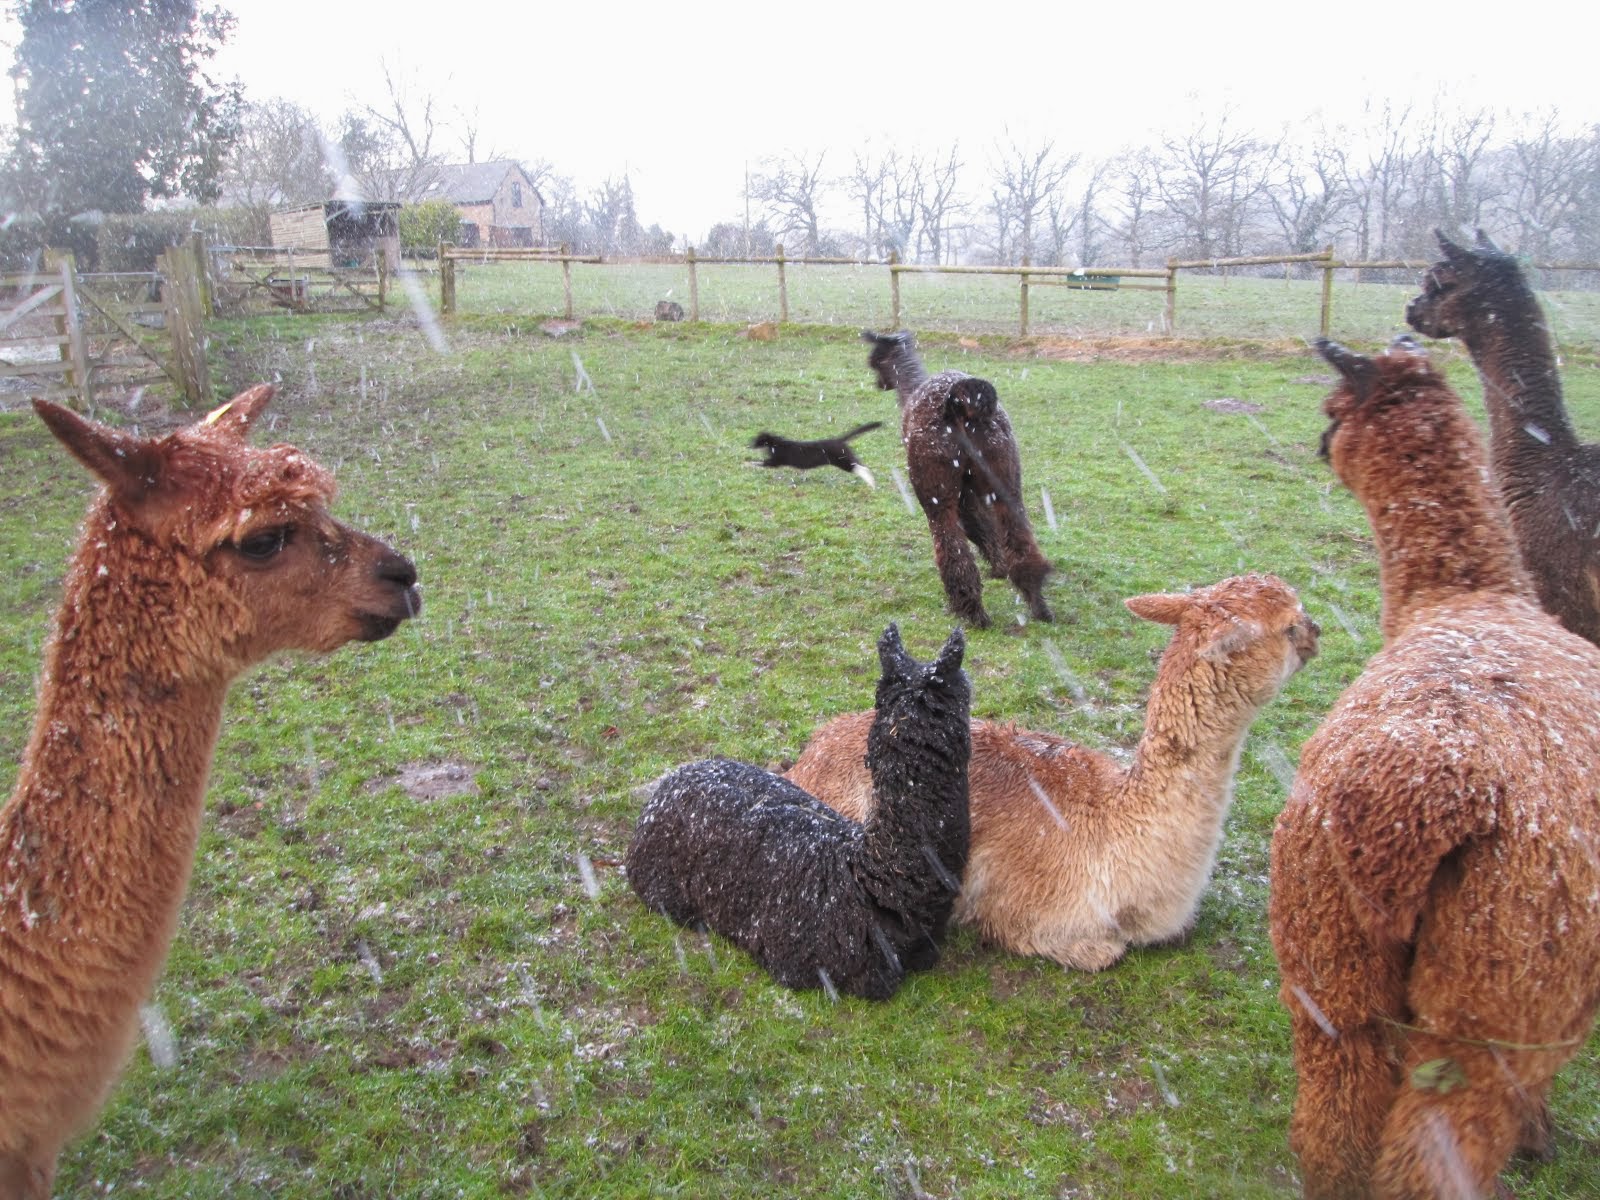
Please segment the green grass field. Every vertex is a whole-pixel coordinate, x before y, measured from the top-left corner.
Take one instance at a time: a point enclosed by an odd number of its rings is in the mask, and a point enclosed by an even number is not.
[[[1295,1195],[1295,1164],[1284,1139],[1295,1082],[1265,920],[1268,838],[1301,744],[1379,644],[1376,571],[1364,517],[1315,456],[1329,371],[1308,351],[1228,344],[1078,363],[993,339],[923,338],[930,366],[957,366],[994,380],[1020,436],[1029,504],[1042,545],[1060,571],[1049,592],[1058,623],[1024,626],[1005,584],[985,584],[996,627],[968,637],[975,710],[1118,750],[1132,746],[1165,631],[1130,617],[1122,599],[1264,569],[1292,582],[1324,630],[1322,649],[1252,729],[1214,878],[1191,939],[1090,977],[1000,952],[957,930],[941,963],[882,1005],[783,990],[725,941],[677,929],[639,905],[617,870],[648,781],[676,764],[713,754],[786,765],[825,717],[871,705],[877,634],[895,620],[914,655],[928,657],[950,630],[922,517],[909,511],[891,475],[901,450],[888,430],[855,443],[881,483],[875,492],[842,473],[761,471],[745,445],[761,427],[808,436],[894,415],[894,398],[871,388],[853,329],[785,327],[773,343],[747,340],[741,324],[637,326],[633,299],[559,341],[537,331],[549,303],[472,300],[434,351],[410,319],[283,318],[219,325],[213,331],[213,373],[231,387],[281,375],[272,431],[338,468],[341,516],[389,538],[419,564],[426,612],[387,643],[261,667],[233,690],[217,752],[207,823],[184,920],[155,1001],[176,1042],[169,1068],[140,1049],[99,1124],[63,1157],[59,1194],[176,1197],[1271,1197]],[[0,786],[9,787],[28,729],[41,647],[89,483],[28,411],[12,409],[0,428]],[[1557,1082],[1558,1160],[1510,1171],[1523,1200],[1600,1195],[1600,1039],[1593,1039]],[[1591,356],[1566,365],[1569,404],[1585,437],[1600,437],[1600,379]],[[1476,412],[1477,385],[1464,357],[1439,351]],[[876,283],[862,298],[840,321],[873,324]],[[402,786],[432,772],[470,790]],[[1280,313],[1273,336],[1315,332]],[[1070,294],[1072,307],[1134,298]],[[579,856],[602,862],[591,890]]]
[[[1317,335],[1320,321],[1322,278],[1217,277],[1182,271],[1178,281],[1174,327],[1181,338],[1298,339]],[[1019,283],[1015,277],[938,274],[901,275],[901,326],[974,334],[1019,333]],[[1075,338],[1144,337],[1162,334],[1164,290],[1084,291],[1035,283],[1029,293],[1029,333]],[[790,320],[801,323],[888,328],[892,312],[889,272],[881,266],[787,266]],[[657,300],[672,299],[691,309],[688,269],[678,264],[573,264],[571,267],[574,316],[650,320]],[[547,264],[459,263],[457,309],[464,314],[562,313],[565,304],[560,266]],[[1384,340],[1404,328],[1402,313],[1421,272],[1388,272],[1389,282],[1358,283],[1336,277],[1331,300],[1330,334],[1355,342]],[[780,306],[776,266],[701,264],[697,269],[701,318],[711,323],[776,320]],[[1554,337],[1563,348],[1592,347],[1600,340],[1600,291],[1542,291]],[[438,278],[421,275],[424,290],[437,302]],[[1160,280],[1128,279],[1129,284],[1164,286]]]

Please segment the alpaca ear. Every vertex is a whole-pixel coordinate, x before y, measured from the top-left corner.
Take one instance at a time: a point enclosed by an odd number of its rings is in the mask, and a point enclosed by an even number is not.
[[[1477,247],[1481,250],[1497,254],[1503,253],[1499,247],[1490,239],[1481,228],[1476,230]]]
[[[1325,338],[1318,338],[1313,344],[1323,358],[1338,370],[1340,374],[1351,387],[1359,401],[1365,401],[1376,377],[1377,369],[1371,359],[1356,353],[1337,343]]]
[[[1449,239],[1441,230],[1436,228],[1434,232],[1441,250],[1447,260],[1458,265],[1469,258],[1469,252]]]
[[[241,440],[247,436],[256,419],[275,395],[275,386],[263,383],[249,388],[207,415],[201,423],[232,434]]]
[[[907,656],[897,626],[892,622],[880,637],[878,644],[878,653],[882,670],[886,673],[899,673]]]
[[[963,662],[965,642],[963,629],[958,626],[952,632],[931,666],[932,673],[936,675],[945,675],[959,670]]]
[[[1190,597],[1180,594],[1158,594],[1142,595],[1126,599],[1125,605],[1136,617],[1165,625],[1177,625],[1192,603]]]
[[[60,442],[86,467],[104,482],[120,500],[128,504],[137,504],[158,486],[162,474],[163,458],[156,443],[87,419],[62,406],[43,399],[34,399],[34,409]]]
[[[1426,348],[1411,333],[1400,333],[1393,338],[1388,349],[1387,353],[1403,353],[1412,355],[1426,360],[1429,356]]]

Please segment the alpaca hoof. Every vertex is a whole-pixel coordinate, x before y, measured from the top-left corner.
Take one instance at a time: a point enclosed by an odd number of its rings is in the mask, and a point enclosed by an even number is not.
[[[991,627],[992,622],[985,610],[979,608],[971,611],[951,610],[966,626],[972,628],[986,629]]]

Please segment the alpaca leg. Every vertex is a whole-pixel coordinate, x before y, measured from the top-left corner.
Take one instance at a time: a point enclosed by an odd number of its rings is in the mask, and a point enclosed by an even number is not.
[[[1039,550],[1024,512],[997,499],[993,506],[993,519],[1000,532],[1007,577],[1027,601],[1030,614],[1035,620],[1052,621],[1053,615],[1044,598],[1043,586],[1052,569]]]
[[[927,514],[934,543],[935,561],[952,612],[967,624],[981,628],[987,628],[991,623],[981,601],[982,584],[975,562],[962,529],[955,505],[948,505],[943,512],[937,505]]]
[[[1414,1035],[1407,1049],[1407,1068],[1382,1133],[1381,1147],[1373,1175],[1374,1194],[1386,1198],[1449,1196],[1482,1197],[1494,1194],[1496,1176],[1544,1108],[1543,1098],[1547,1080],[1525,1085],[1510,1073],[1505,1060],[1482,1048]]]
[[[43,1160],[20,1153],[0,1154],[0,1200],[49,1200],[55,1174],[55,1161],[53,1157]]]
[[[963,490],[961,498],[961,525],[968,539],[974,544],[988,565],[990,578],[1003,579],[1007,577],[1003,546],[983,495],[969,487]]]
[[[1298,1086],[1290,1128],[1289,1145],[1300,1161],[1305,1200],[1357,1200],[1368,1196],[1370,1176],[1386,1114],[1392,1102],[1395,1088],[1395,1066],[1386,1035],[1371,1024],[1347,1029],[1332,1037],[1319,1022],[1297,1005],[1291,1005],[1292,1038]]]

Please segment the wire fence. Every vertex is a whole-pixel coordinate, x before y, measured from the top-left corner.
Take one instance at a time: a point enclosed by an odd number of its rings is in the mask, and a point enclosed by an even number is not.
[[[1173,262],[1155,268],[1048,268],[1028,266],[946,266],[773,256],[739,259],[697,259],[610,260],[548,251],[472,251],[441,247],[437,286],[429,289],[445,313],[592,316],[641,320],[682,319],[726,323],[784,322],[1038,337],[1280,340],[1325,334],[1357,342],[1385,339],[1404,327],[1403,311],[1428,261],[1353,262],[1324,253]],[[1600,347],[1600,264],[1529,264],[1559,346]]]

